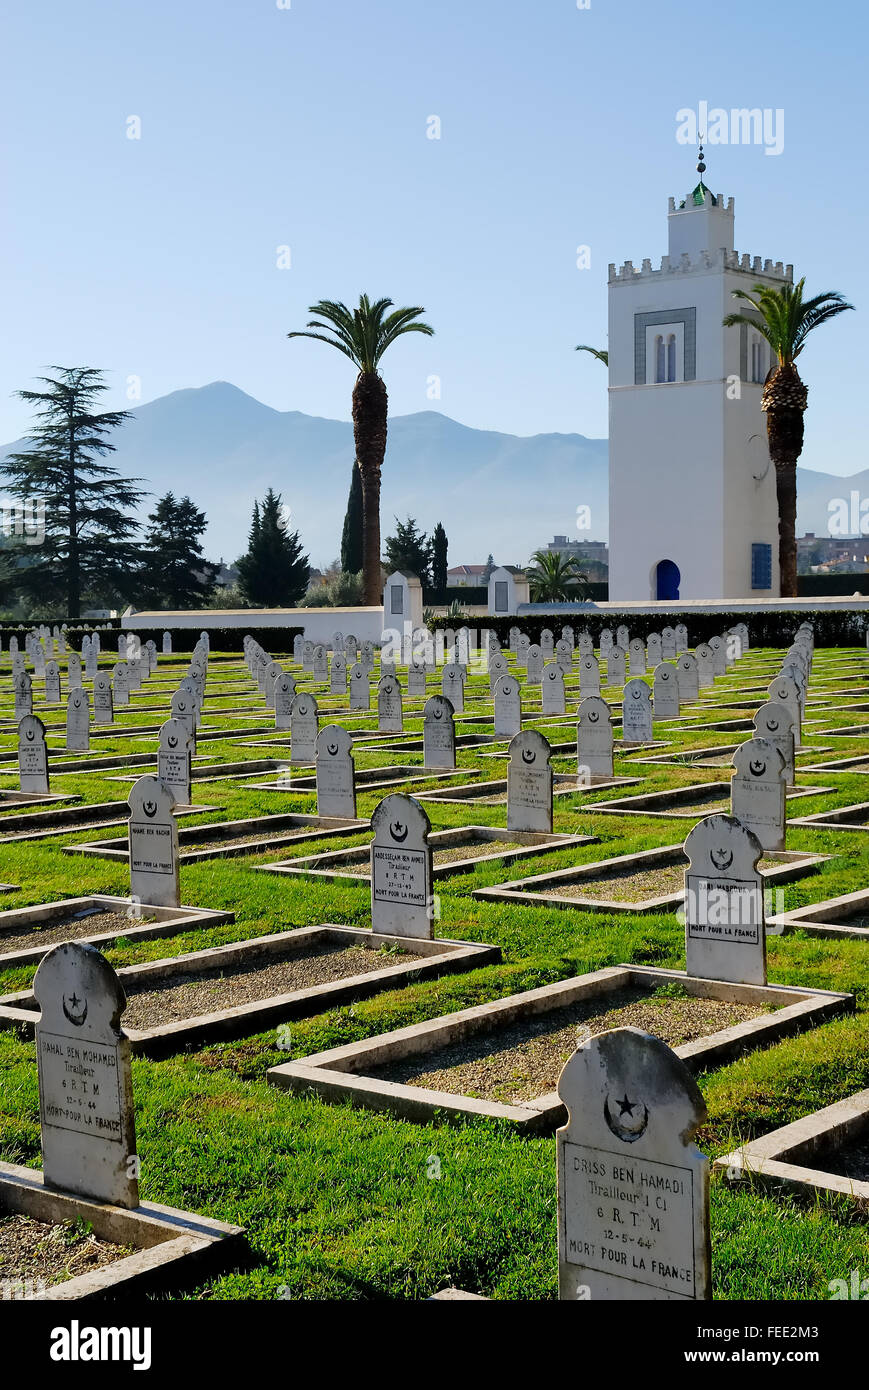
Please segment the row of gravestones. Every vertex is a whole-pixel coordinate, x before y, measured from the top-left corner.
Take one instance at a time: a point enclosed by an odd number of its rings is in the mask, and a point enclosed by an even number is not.
[[[699,1088],[684,1063],[661,1040],[631,1027],[604,1032],[581,1044],[565,1064],[556,1086],[569,1118],[556,1135],[560,1301],[703,1300],[711,1298],[709,1160],[692,1142],[707,1113]],[[121,1025],[126,996],[116,972],[95,947],[71,941],[53,948],[40,963],[34,982],[41,1143],[44,1187],[127,1209],[138,1208],[140,1167],[136,1138],[130,1042]],[[393,830],[410,832],[412,817],[386,800],[373,817],[372,872],[405,907],[425,890],[425,871],[411,852],[391,843]]]

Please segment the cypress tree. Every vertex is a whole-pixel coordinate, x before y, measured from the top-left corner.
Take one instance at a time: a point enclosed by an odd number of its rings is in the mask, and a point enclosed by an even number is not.
[[[341,568],[343,572],[355,574],[361,572],[363,565],[363,513],[362,486],[358,463],[354,460],[352,469],[351,482],[341,541]]]
[[[448,539],[442,523],[438,522],[433,529],[431,540],[431,556],[432,586],[436,591],[441,592],[447,589],[448,549]]]

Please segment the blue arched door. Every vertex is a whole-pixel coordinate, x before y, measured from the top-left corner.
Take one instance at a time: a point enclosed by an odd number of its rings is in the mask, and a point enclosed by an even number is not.
[[[681,576],[679,568],[672,560],[664,559],[657,564],[656,571],[656,599],[661,600],[679,600],[679,588]]]

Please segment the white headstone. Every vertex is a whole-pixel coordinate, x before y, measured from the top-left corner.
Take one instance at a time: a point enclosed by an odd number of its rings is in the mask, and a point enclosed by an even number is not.
[[[601,1302],[709,1300],[712,1295],[709,1202],[709,1161],[691,1139],[708,1114],[700,1090],[685,1064],[660,1039],[633,1027],[602,1032],[581,1045],[567,1062],[558,1081],[558,1093],[569,1114],[568,1123],[557,1132],[559,1300],[590,1302],[592,1309]]]
[[[377,689],[378,732],[402,734],[403,728],[402,697],[401,687],[397,679],[391,675],[381,676]]]
[[[59,704],[61,700],[61,681],[60,670],[57,662],[53,660],[47,663],[45,669],[45,699],[47,704]]]
[[[600,696],[590,696],[580,702],[577,719],[577,761],[579,775],[591,778],[613,778],[613,751],[614,743],[611,712],[607,703]]]
[[[607,684],[611,686],[624,686],[627,676],[626,668],[627,656],[626,651],[618,646],[612,646],[609,651],[607,657]]]
[[[688,633],[686,625],[682,624],[676,624],[675,629],[675,635],[677,655],[688,650]]]
[[[46,1189],[67,1192],[128,1210],[139,1206],[138,1167],[131,1074],[129,1041],[119,1026],[126,998],[114,969],[93,945],[67,941],[51,950],[40,963],[32,986],[40,1011],[36,1029],[43,1179]]]
[[[566,710],[564,672],[559,664],[553,662],[546,665],[543,672],[541,696],[543,714],[564,714]]]
[[[571,674],[573,666],[573,644],[562,638],[555,646],[555,659],[560,669],[566,674]]]
[[[540,645],[532,644],[528,650],[526,662],[526,682],[529,686],[541,684],[545,656],[546,654]]]
[[[678,657],[676,664],[680,703],[687,703],[696,702],[699,697],[699,669],[696,657],[691,652],[683,651]]]
[[[793,730],[793,718],[790,710],[775,702],[767,702],[756,711],[753,719],[755,736],[770,741],[779,749],[784,761],[784,772],[786,785],[791,786],[795,783],[795,752]]]
[[[425,704],[423,720],[424,765],[426,769],[454,769],[456,765],[455,745],[454,714],[453,706],[447,697],[434,695]]]
[[[129,694],[130,686],[129,682],[130,668],[126,661],[119,661],[114,666],[112,676],[114,705],[120,707],[129,705]]]
[[[600,693],[601,686],[599,665],[593,654],[581,657],[579,664],[579,688],[580,698]]]
[[[314,681],[321,684],[326,684],[329,680],[329,658],[327,649],[324,644],[319,644],[314,648],[313,657],[313,673]]]
[[[332,657],[330,673],[330,694],[341,696],[347,696],[347,661],[342,650],[337,649]]]
[[[170,701],[170,716],[181,721],[187,729],[191,739],[195,739],[196,725],[196,712],[195,701],[188,691],[179,688],[172,695]]]
[[[107,672],[99,672],[94,680],[93,687],[94,711],[94,720],[97,725],[111,725],[114,717],[113,700],[113,695],[111,679]]]
[[[131,896],[146,904],[176,907],[180,905],[177,822],[172,812],[176,802],[172,791],[161,783],[158,777],[144,776],[138,779],[130,790],[129,852]]]
[[[367,667],[361,662],[357,662],[350,670],[350,709],[370,710],[370,673]]]
[[[635,678],[628,681],[624,689],[622,739],[625,744],[639,744],[651,742],[653,738],[653,714],[649,687],[644,680]]]
[[[413,661],[408,668],[408,680],[407,689],[409,698],[414,699],[425,698],[427,691],[427,674],[425,662],[420,661]]]
[[[686,969],[690,976],[749,984],[766,984],[766,950],[763,893],[763,879],[756,866],[764,851],[757,837],[732,816],[719,814],[706,817],[689,834],[683,847],[689,862],[685,877]]]
[[[698,671],[699,688],[700,690],[713,687],[715,674],[714,667],[714,656],[710,647],[706,643],[701,643],[695,649],[695,655]]]
[[[170,631],[164,631],[162,637],[162,651],[164,655],[168,655],[172,653],[172,639]]]
[[[21,718],[18,729],[19,790],[28,793],[49,793],[49,780],[44,723],[36,716],[29,714]]]
[[[68,657],[67,666],[68,684],[70,689],[75,688],[82,685],[81,662],[78,652],[70,651]]]
[[[663,647],[661,635],[657,633],[651,633],[647,635],[646,648],[646,657],[647,669],[655,669],[663,660]]]
[[[678,672],[675,663],[662,662],[656,666],[654,674],[654,717],[660,721],[679,718],[680,708],[680,698]]]
[[[158,761],[158,781],[170,790],[177,804],[186,806],[191,804],[191,745],[189,731],[182,720],[171,718],[161,725],[159,736]]]
[[[675,661],[677,654],[675,628],[671,626],[665,626],[662,630],[662,661]]]
[[[32,679],[28,673],[23,670],[15,674],[13,682],[14,692],[14,716],[16,720],[20,720],[26,716],[32,714],[33,703],[32,694]]]
[[[316,773],[317,811],[319,815],[352,819],[356,819],[355,769],[352,754],[352,741],[349,733],[341,726],[333,724],[320,729],[316,746]]]
[[[496,736],[511,738],[521,730],[521,700],[519,682],[511,675],[504,675],[499,680],[494,690],[494,732]]]
[[[90,705],[88,693],[82,688],[70,690],[67,701],[66,724],[66,747],[68,751],[85,752],[89,751]]]
[[[319,724],[318,707],[315,697],[307,692],[295,693],[291,706],[290,717],[291,738],[290,749],[291,763],[310,764],[315,762],[317,753],[317,741]]]
[[[629,672],[631,677],[638,677],[646,674],[646,656],[644,643],[641,638],[634,638],[629,644]]]
[[[731,814],[756,836],[765,851],[784,851],[786,847],[786,772],[784,758],[779,748],[766,739],[756,738],[745,742],[735,751],[732,760],[735,771],[731,784]]]
[[[509,746],[507,777],[507,828],[514,831],[551,833],[553,826],[553,776],[550,760],[551,750],[547,739],[536,730],[525,730],[515,736]]]
[[[291,712],[296,690],[294,677],[288,673],[282,671],[275,679],[273,687],[273,698],[275,714],[275,728],[282,730],[291,729]]]
[[[461,667],[456,662],[449,662],[444,667],[442,677],[442,693],[449,700],[455,713],[464,713],[464,690],[465,678]]]
[[[768,688],[769,701],[783,706],[787,709],[791,716],[793,726],[792,730],[795,749],[801,747],[801,708],[800,691],[795,681],[786,676],[779,675],[771,683]]]
[[[393,793],[380,802],[370,819],[374,835],[370,851],[371,875],[371,923],[373,932],[417,938],[433,937],[434,901],[432,883],[432,852],[428,841],[430,821],[423,807],[413,797]]]

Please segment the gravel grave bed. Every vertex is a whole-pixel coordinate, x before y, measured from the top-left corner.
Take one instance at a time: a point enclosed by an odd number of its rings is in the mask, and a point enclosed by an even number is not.
[[[308,949],[284,960],[239,969],[225,975],[215,970],[173,976],[163,982],[142,983],[142,989],[134,993],[131,981],[124,982],[129,989],[127,1007],[123,1015],[123,1027],[146,1029],[250,1003],[360,974],[371,973],[403,962],[411,953],[393,949],[382,952],[360,946],[341,948],[327,945]]]
[[[583,879],[539,889],[546,896],[594,899],[604,901],[634,902],[683,891],[684,885],[685,864],[672,864],[641,870],[603,874],[593,879]],[[768,868],[774,861],[762,858],[757,866],[762,870]]]
[[[485,841],[472,838],[462,844],[433,849],[433,867],[446,863],[463,861],[485,854],[490,855],[530,847],[524,843],[500,840]],[[368,862],[342,866],[334,865],[342,872],[354,877],[365,878],[370,877],[370,866]],[[562,848],[557,845],[544,845],[539,846],[541,853],[550,848]]]
[[[111,933],[123,936],[133,928],[148,924],[158,920],[151,915],[129,916],[124,912],[97,911],[93,913],[73,916],[62,920],[50,919],[43,923],[35,922],[25,929],[18,928],[10,934],[0,928],[0,954],[34,946],[53,945],[72,940]]]
[[[812,1156],[811,1160],[806,1160],[805,1166],[810,1166],[816,1169],[857,1181],[869,1181],[869,1134],[865,1134],[858,1139],[839,1148],[829,1150]]]
[[[653,1034],[674,1047],[774,1010],[772,1006],[738,1004],[690,996],[678,997],[629,988],[607,995],[606,1007],[600,998],[583,1001],[442,1048],[423,1059],[416,1055],[373,1070],[367,1074],[389,1081],[494,1101],[518,1104],[554,1090],[562,1067],[582,1040],[611,1028],[633,1026]]]
[[[37,1292],[40,1280],[46,1286],[56,1285],[113,1263],[133,1253],[132,1249],[101,1240],[88,1233],[86,1225],[44,1223],[22,1215],[17,1214],[0,1218],[0,1284],[9,1281],[12,1297],[24,1297],[26,1293]],[[27,1286],[17,1292],[15,1285]]]
[[[592,879],[583,879],[539,890],[546,896],[590,899],[604,901],[633,902],[680,892],[684,886],[684,866],[671,865],[629,874],[620,874]]]

